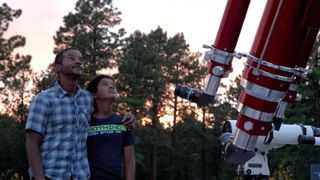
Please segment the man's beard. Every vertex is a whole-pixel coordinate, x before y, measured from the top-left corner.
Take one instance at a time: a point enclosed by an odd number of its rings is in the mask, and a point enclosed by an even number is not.
[[[66,76],[71,77],[71,78],[76,80],[80,78],[82,76],[83,72],[83,68],[82,67],[78,67],[76,68],[80,68],[80,73],[76,73],[72,70],[76,67],[72,66],[69,68],[63,68],[62,73]]]
[[[76,80],[80,78],[82,75],[83,74],[70,74],[70,78],[71,77]]]

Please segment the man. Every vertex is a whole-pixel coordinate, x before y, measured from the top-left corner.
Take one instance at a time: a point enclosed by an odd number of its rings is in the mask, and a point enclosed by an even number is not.
[[[26,126],[26,146],[28,159],[30,166],[30,175],[34,180],[54,179],[69,180],[67,179],[80,180],[88,179],[90,175],[87,157],[86,144],[90,117],[93,110],[93,99],[90,93],[78,87],[78,80],[81,76],[83,72],[82,54],[77,48],[67,48],[57,54],[55,60],[55,69],[59,79],[54,86],[40,93],[34,97],[31,104]],[[129,124],[133,122],[132,117]],[[131,116],[126,113],[126,117]]]

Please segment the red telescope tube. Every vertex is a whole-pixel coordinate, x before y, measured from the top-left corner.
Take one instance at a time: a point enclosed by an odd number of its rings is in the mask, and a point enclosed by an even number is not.
[[[221,78],[226,77],[231,70],[232,70],[232,66],[231,66],[235,48],[239,37],[249,4],[250,4],[250,0],[229,0],[227,3],[222,20],[221,21],[215,42],[210,53],[210,57],[206,58],[209,62],[208,65],[208,73],[206,85],[204,92],[210,95],[215,96],[218,87],[220,82]]]
[[[247,60],[245,68],[243,72],[241,84],[244,88],[241,92],[239,99],[239,105],[238,109],[240,113],[237,120],[237,125],[238,129],[234,139],[233,144],[242,149],[247,150],[253,150],[258,136],[266,136],[270,131],[272,127],[272,121],[279,102],[282,101],[291,84],[296,82],[302,75],[301,68],[305,68],[313,44],[317,34],[317,28],[319,28],[320,12],[315,7],[319,7],[319,0],[312,0],[308,1],[302,0],[268,0],[250,52],[250,55]]]

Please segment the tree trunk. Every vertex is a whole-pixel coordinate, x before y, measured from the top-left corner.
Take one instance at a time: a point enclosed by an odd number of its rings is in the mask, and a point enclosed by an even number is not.
[[[174,180],[175,174],[173,171],[174,163],[173,161],[175,149],[175,128],[176,124],[177,110],[177,96],[175,96],[174,101],[174,110],[173,123],[171,135],[171,141],[170,158],[169,162],[170,167],[169,174],[169,180]]]
[[[150,165],[149,180],[156,180],[157,178],[157,145],[156,143],[158,142],[154,142],[155,144],[153,145],[150,161]]]
[[[95,75],[96,76],[97,57],[96,48],[97,41],[96,37],[95,39],[97,33],[95,32],[97,31],[95,27],[93,30],[93,34],[96,35],[94,36],[92,44],[93,44],[92,55],[91,64],[90,68],[89,73],[92,79]]]
[[[206,168],[206,154],[205,150],[206,138],[205,139],[206,132],[205,117],[206,111],[205,107],[203,108],[202,109],[203,116],[202,121],[202,128],[203,134],[201,150],[202,166],[202,180],[206,180],[207,178],[206,173],[207,175]]]
[[[150,171],[149,180],[156,180],[157,178],[157,169],[158,163],[157,165],[158,159],[158,153],[157,155],[158,149],[158,141],[159,137],[158,132],[159,124],[159,120],[157,116],[158,112],[158,102],[159,102],[158,98],[154,98],[153,101],[153,105],[151,111],[153,117],[152,118],[153,137],[152,148],[150,163]]]

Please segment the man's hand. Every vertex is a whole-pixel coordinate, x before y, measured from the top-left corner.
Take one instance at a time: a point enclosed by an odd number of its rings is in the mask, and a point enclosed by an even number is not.
[[[123,120],[122,121],[124,125],[125,125],[128,130],[134,130],[136,126],[136,120],[135,116],[131,113],[129,112],[125,112],[123,116]]]

